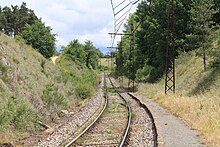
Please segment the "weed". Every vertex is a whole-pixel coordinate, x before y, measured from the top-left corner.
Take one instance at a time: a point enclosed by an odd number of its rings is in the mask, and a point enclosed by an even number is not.
[[[40,64],[42,69],[41,70],[41,71],[47,78],[49,75],[45,70],[45,68],[46,60],[41,60],[41,63]]]
[[[76,140],[77,145],[78,144],[82,144],[84,141],[84,139],[80,138]]]
[[[94,88],[90,85],[85,83],[78,83],[76,86],[75,90],[78,96],[83,99],[87,98],[91,96],[92,96],[93,92],[94,92]]]
[[[0,62],[0,76],[2,72],[2,75],[6,73],[7,69],[5,65],[2,65],[4,64]]]
[[[17,59],[13,57],[13,59],[12,59],[14,63],[19,64],[20,63]]]
[[[43,90],[43,96],[42,94],[41,99],[45,102],[48,107],[55,106],[56,103],[56,105],[67,106],[67,102],[65,100],[64,96],[58,92],[58,88],[54,86],[56,85],[53,84],[47,84],[45,90]]]
[[[45,60],[41,60],[41,63],[40,64],[42,69],[44,70],[45,68],[46,61]]]
[[[19,101],[18,97],[12,95],[8,102],[4,109],[3,108],[0,112],[0,130],[4,129],[5,128],[10,125],[14,127],[15,129],[23,131],[32,130],[34,129],[36,125],[35,123],[38,118],[38,115],[30,108],[29,108],[27,104],[21,101]]]
[[[5,89],[1,87],[0,88],[0,92],[5,92]]]

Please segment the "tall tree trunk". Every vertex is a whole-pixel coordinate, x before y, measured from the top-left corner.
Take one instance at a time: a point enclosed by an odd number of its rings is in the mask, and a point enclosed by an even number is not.
[[[203,46],[203,58],[204,68],[204,72],[206,69],[206,57],[205,48]]]

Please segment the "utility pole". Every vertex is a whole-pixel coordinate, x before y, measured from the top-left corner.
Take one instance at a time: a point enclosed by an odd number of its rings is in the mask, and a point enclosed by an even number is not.
[[[165,87],[165,94],[169,93],[167,92],[171,92],[175,93],[175,54],[174,43],[175,45],[174,38],[174,0],[169,0],[168,18],[167,37],[166,57],[166,70]]]
[[[130,43],[129,58],[129,63],[128,76],[129,80],[128,78],[128,89],[134,91],[135,86],[134,88],[135,83],[134,82],[135,78],[134,63],[134,27],[132,22],[131,27],[131,33],[109,33],[109,35],[121,35],[119,36],[125,35],[130,36]]]
[[[121,35],[121,40],[118,46],[118,57],[117,55],[118,59],[116,62],[117,68],[119,78],[119,82],[122,86],[123,84],[123,73],[124,69],[123,71],[124,67],[124,62],[123,55],[123,51],[122,42],[123,38]]]
[[[131,32],[132,34],[130,36],[130,43],[129,58],[129,77],[128,88],[132,90],[134,92],[135,89],[134,84],[135,77],[134,64],[134,30],[133,21],[131,24]],[[132,88],[131,86],[132,84]]]

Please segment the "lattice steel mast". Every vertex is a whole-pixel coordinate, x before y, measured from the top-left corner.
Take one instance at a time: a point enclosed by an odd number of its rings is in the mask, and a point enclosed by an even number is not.
[[[175,93],[175,51],[174,44],[175,46],[174,37],[174,0],[170,0],[169,2],[168,17],[168,25],[167,29],[168,33],[167,34],[167,39],[166,56],[166,70],[165,87],[165,93],[171,92]]]

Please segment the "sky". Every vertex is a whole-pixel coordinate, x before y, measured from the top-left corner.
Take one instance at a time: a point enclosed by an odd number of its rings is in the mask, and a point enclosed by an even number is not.
[[[28,8],[34,10],[35,14],[40,18],[42,18],[42,20],[45,24],[53,29],[53,33],[57,34],[56,39],[56,45],[58,49],[62,46],[66,46],[68,43],[74,39],[78,39],[82,44],[87,40],[91,40],[96,47],[100,49],[103,53],[107,53],[108,49],[105,48],[112,45],[111,41],[111,37],[108,33],[114,31],[114,19],[113,15],[112,6],[110,0],[0,0],[0,5],[1,7],[13,5],[21,6],[22,2],[26,2]],[[113,5],[117,5],[120,1],[122,2],[123,0],[113,0]],[[115,45],[118,41],[116,38]],[[135,10],[132,8],[131,12]]]

